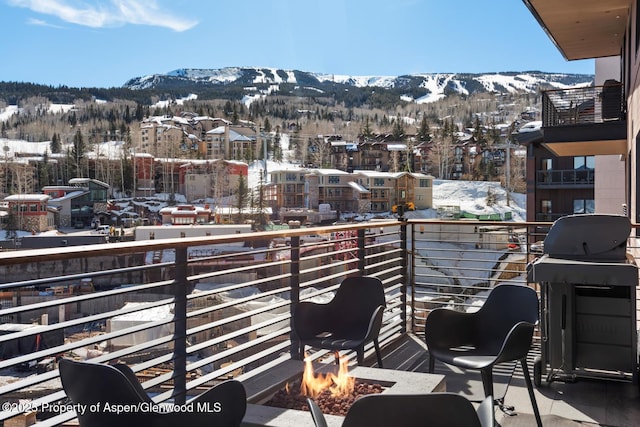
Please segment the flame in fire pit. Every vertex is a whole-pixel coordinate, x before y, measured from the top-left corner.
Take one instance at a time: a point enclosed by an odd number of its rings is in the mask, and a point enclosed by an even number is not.
[[[339,370],[337,375],[332,373],[324,374],[315,374],[311,361],[307,357],[305,360],[305,366],[300,387],[300,393],[305,396],[315,398],[325,390],[329,390],[332,396],[341,397],[347,396],[353,393],[355,382],[355,378],[348,375],[348,358],[339,356]]]

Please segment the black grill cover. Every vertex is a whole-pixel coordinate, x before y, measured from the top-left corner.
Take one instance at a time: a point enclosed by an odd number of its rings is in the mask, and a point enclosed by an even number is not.
[[[626,243],[631,231],[631,224],[628,217],[620,215],[588,214],[564,216],[555,221],[544,240],[544,253],[555,258],[574,260],[603,261],[624,261],[626,257]]]

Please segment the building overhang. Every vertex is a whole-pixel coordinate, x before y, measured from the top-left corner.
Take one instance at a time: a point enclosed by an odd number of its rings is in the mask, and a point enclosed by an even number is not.
[[[626,155],[628,150],[627,145],[627,121],[613,121],[586,125],[560,126],[557,127],[553,126],[543,128],[544,134],[542,145],[557,156],[570,156],[615,155],[619,154]]]
[[[632,0],[523,0],[524,3],[562,54],[568,60],[577,60],[621,55],[625,31],[631,9]]]

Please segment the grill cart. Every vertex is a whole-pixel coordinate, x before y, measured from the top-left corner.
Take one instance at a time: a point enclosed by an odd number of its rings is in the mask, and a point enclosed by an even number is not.
[[[541,356],[534,362],[534,383],[540,387],[543,375],[548,383],[556,380],[573,381],[580,377],[589,378],[605,378],[638,382],[638,363],[636,309],[636,289],[638,285],[638,269],[633,260],[627,257],[626,247],[631,228],[630,220],[626,216],[586,214],[562,217],[553,224],[544,242],[544,254],[530,265],[530,277],[533,282],[539,283],[541,291]]]

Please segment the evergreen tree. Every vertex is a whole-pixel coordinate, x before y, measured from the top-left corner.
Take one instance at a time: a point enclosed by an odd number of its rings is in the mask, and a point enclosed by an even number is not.
[[[482,124],[480,122],[478,117],[476,116],[474,124],[474,130],[473,135],[477,143],[482,146],[486,146],[487,142]]]
[[[373,136],[373,132],[370,126],[369,119],[368,115],[365,119],[365,122],[361,130],[361,134],[364,138],[366,140],[372,137]]]
[[[233,123],[238,123],[239,119],[239,117],[236,105],[234,102],[233,106],[233,110],[232,119]]]
[[[392,132],[392,136],[393,140],[398,141],[403,141],[405,137],[404,126],[403,128],[402,120],[399,116],[394,120]]]
[[[72,172],[74,177],[79,177],[83,176],[83,167],[86,151],[86,146],[81,132],[78,128],[75,135],[74,134],[73,144],[71,148],[70,155],[73,166]]]
[[[431,135],[431,131],[427,120],[426,117],[423,116],[419,127],[417,131],[417,137],[419,141],[424,142],[430,142],[432,139]]]
[[[233,109],[232,105],[230,101],[226,101],[226,102],[223,109],[224,114],[228,117],[229,116],[233,113]]]
[[[5,239],[10,240],[16,239],[17,237],[18,223],[18,219],[15,210],[11,209],[8,213],[6,220],[5,229]]]
[[[50,179],[50,168],[48,160],[48,151],[44,152],[42,162],[38,162],[38,188],[40,189],[43,187],[51,184]]]
[[[281,138],[279,125],[276,129],[276,131],[273,150],[273,156],[275,161],[282,161],[283,159],[283,155],[280,143]]]
[[[258,223],[260,231],[264,231],[266,227],[267,219],[265,215],[266,202],[264,192],[264,178],[263,173],[260,173],[258,187],[258,196],[257,207],[259,210],[259,216]]]
[[[61,143],[59,134],[54,133],[51,140],[50,145],[50,149],[51,153],[55,153],[56,154],[61,152]]]
[[[237,207],[239,214],[239,221],[243,221],[243,209],[246,204],[248,195],[248,191],[246,181],[243,174],[239,174],[238,186],[236,196]]]

